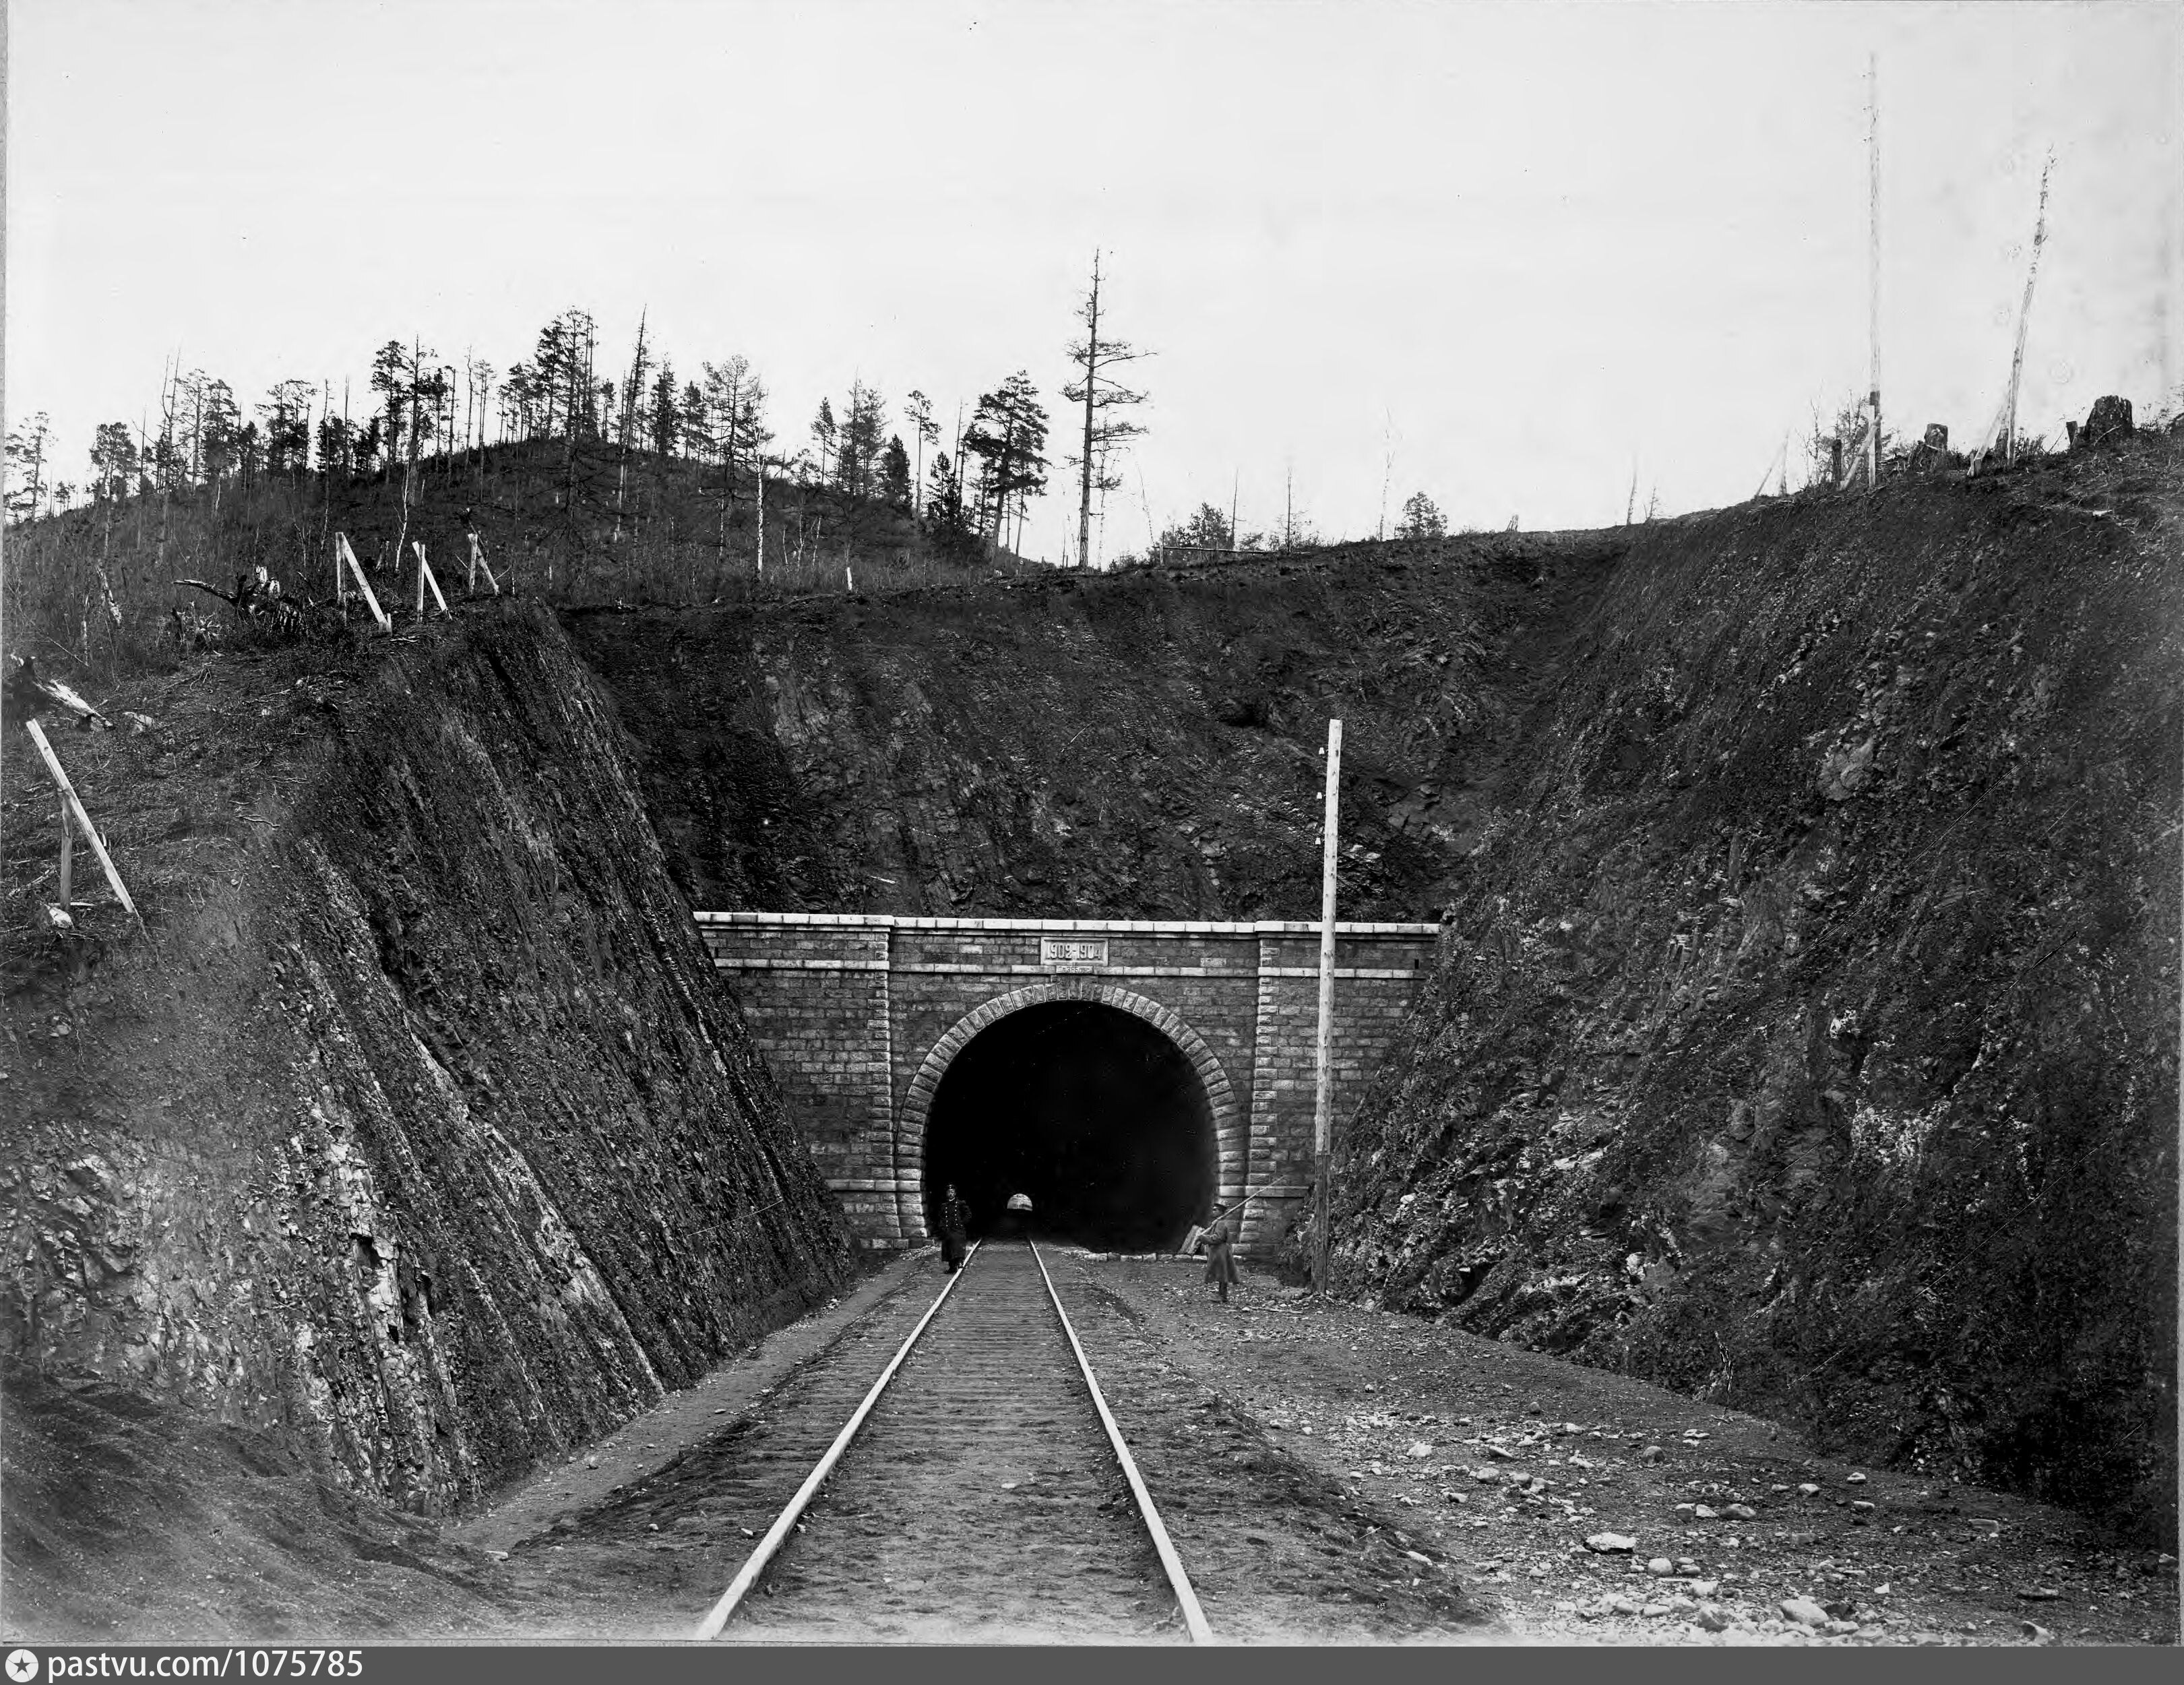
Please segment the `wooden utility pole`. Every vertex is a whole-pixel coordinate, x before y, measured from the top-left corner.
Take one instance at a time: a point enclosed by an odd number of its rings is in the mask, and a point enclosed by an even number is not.
[[[1313,1287],[1324,1293],[1329,1285],[1331,1211],[1329,1193],[1332,1085],[1332,1015],[1334,963],[1340,767],[1343,724],[1339,717],[1329,720],[1326,752],[1326,776],[1323,839],[1323,891],[1318,1011],[1314,1143]]]
[[[1880,160],[1878,135],[1877,54],[1869,56],[1869,307],[1870,349],[1869,410],[1867,443],[1868,493],[1878,489],[1881,464],[1881,431],[1880,310]]]

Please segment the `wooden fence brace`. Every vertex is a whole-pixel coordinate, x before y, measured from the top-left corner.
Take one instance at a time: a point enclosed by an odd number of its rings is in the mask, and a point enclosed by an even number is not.
[[[482,570],[494,594],[500,594],[500,589],[483,555],[481,544],[476,532],[467,533],[470,555],[470,568],[465,588],[474,594],[477,572]]]
[[[117,898],[142,929],[145,923],[125,886],[94,825],[36,718],[25,720],[25,728],[32,739],[60,794],[103,868],[107,879]]]
[[[72,905],[72,823],[66,796],[63,795],[59,801],[60,845],[58,863],[58,904],[65,912]]]
[[[381,607],[356,557],[345,533],[336,533],[336,541],[343,558],[346,562],[375,621],[383,631],[391,633],[393,628],[391,618]]]
[[[417,605],[416,611],[420,618],[423,618],[425,594],[428,584],[441,616],[446,617],[450,613],[434,574],[428,563],[425,546],[421,541],[413,541],[418,567]]]

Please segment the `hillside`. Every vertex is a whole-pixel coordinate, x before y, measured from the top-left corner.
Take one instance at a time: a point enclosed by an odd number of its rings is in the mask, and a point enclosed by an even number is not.
[[[1348,1291],[1808,1426],[1823,1448],[1992,1480],[2175,1535],[2177,873],[2181,462],[2173,442],[2135,446],[1983,482],[1890,486],[1879,499],[1761,505],[1644,529],[1600,595],[1557,633],[1505,795],[1453,906],[1457,940],[1378,1085],[1351,1106],[1338,1143],[1337,1268]]]
[[[11,1269],[0,1325],[8,1352],[48,1375],[91,1375],[241,1426],[277,1431],[320,1475],[358,1493],[431,1514],[461,1509],[543,1459],[584,1443],[831,1291],[852,1268],[842,1222],[710,972],[586,679],[549,615],[510,604],[382,640],[226,653],[128,682],[119,698],[159,723],[148,734],[60,732],[59,747],[139,901],[148,929],[133,932],[81,851],[77,935],[40,931],[54,869],[52,792],[31,756],[6,760],[5,996],[0,997]]]
[[[8,527],[4,582],[8,652],[67,661],[105,683],[176,654],[173,611],[222,620],[226,613],[209,595],[175,582],[195,577],[228,591],[238,573],[264,566],[294,600],[334,600],[337,533],[347,533],[378,595],[391,606],[414,604],[415,574],[409,544],[421,543],[450,599],[463,594],[470,532],[478,533],[489,569],[504,591],[560,605],[737,601],[844,591],[851,577],[864,589],[922,585],[1027,569],[1011,552],[994,559],[944,530],[930,530],[905,513],[826,485],[767,476],[762,517],[754,476],[740,469],[727,484],[719,467],[646,451],[621,452],[599,438],[538,440],[424,459],[411,479],[400,471],[266,474],[110,499]]]

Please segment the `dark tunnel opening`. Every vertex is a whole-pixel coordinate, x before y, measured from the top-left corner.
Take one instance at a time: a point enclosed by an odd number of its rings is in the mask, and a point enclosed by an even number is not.
[[[1022,1191],[1034,1203],[1030,1232],[1106,1251],[1171,1249],[1211,1208],[1217,1159],[1212,1110],[1202,1083],[1182,1050],[1151,1024],[1123,1010],[1095,1003],[1061,1002],[1026,1007],[993,1024],[967,1044],[946,1069],[928,1111],[925,1136],[924,1189],[928,1232],[936,1232],[943,1191],[952,1183],[969,1208],[972,1238],[1009,1230],[1006,1207],[1011,1193]]]

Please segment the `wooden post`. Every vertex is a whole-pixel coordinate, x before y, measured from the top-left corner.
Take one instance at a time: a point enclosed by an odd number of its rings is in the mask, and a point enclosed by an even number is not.
[[[2018,453],[2015,426],[2025,338],[2030,307],[2044,239],[2046,204],[2049,175],[2053,160],[2052,156],[2043,168],[2031,259],[2019,322],[2009,382],[2005,400],[2005,416],[2000,437],[2005,441],[2004,459],[2014,463]]]
[[[144,921],[126,890],[99,835],[37,721],[34,718],[25,721],[25,728],[38,750],[64,802],[98,860],[116,896],[142,929]]]
[[[1869,55],[1869,313],[1870,332],[1869,432],[1867,454],[1868,494],[1879,488],[1882,463],[1880,389],[1880,167],[1878,131],[1877,53]]]
[[[467,533],[470,555],[470,572],[468,577],[468,588],[474,594],[476,573],[481,571],[484,572],[488,582],[494,594],[500,594],[500,588],[483,555],[481,544],[475,532]]]
[[[393,630],[392,618],[381,607],[344,533],[336,533],[337,544],[375,621],[383,631],[391,633]]]
[[[58,905],[65,911],[70,907],[72,901],[72,823],[67,801],[64,795],[59,800],[60,843],[58,865]]]
[[[446,617],[450,612],[426,557],[425,547],[421,541],[413,541],[419,570],[417,612],[421,619],[423,616],[425,592],[428,584],[441,616]]]
[[[1334,963],[1340,769],[1343,726],[1339,717],[1329,720],[1326,753],[1326,778],[1323,840],[1323,892],[1318,1012],[1314,1146],[1313,1286],[1323,1293],[1329,1287],[1331,1207],[1329,1193],[1332,1083],[1332,1013]]]

